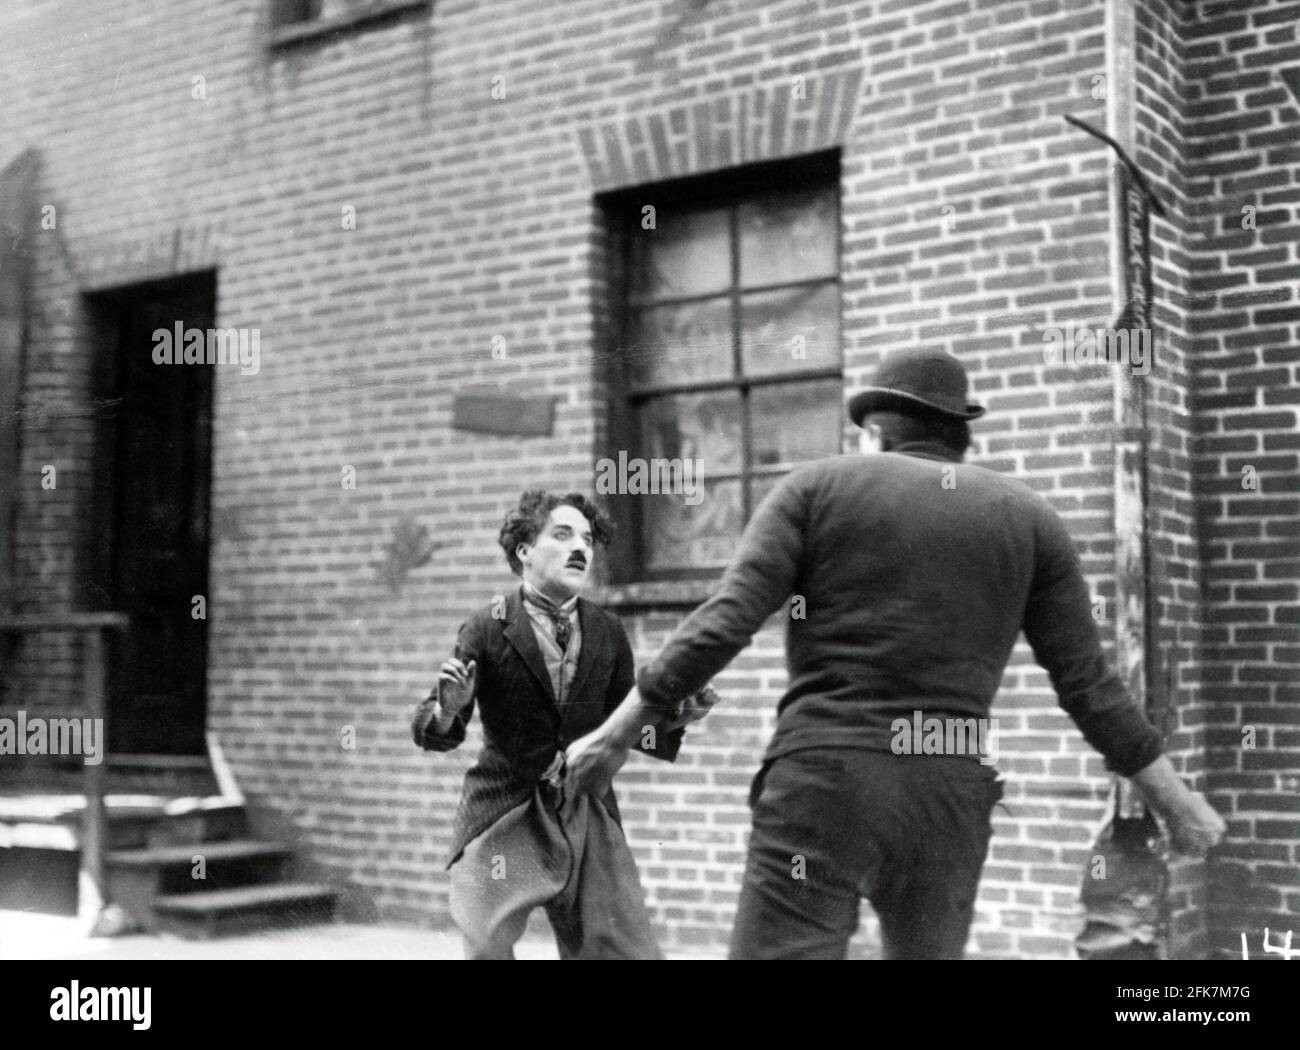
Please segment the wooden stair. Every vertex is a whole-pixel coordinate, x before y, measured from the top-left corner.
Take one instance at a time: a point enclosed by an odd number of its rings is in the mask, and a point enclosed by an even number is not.
[[[286,843],[262,841],[251,836],[243,803],[217,796],[176,799],[138,795],[106,796],[107,844],[105,871],[108,899],[123,910],[133,926],[149,931],[163,931],[194,939],[327,922],[333,919],[336,895],[330,887],[293,881],[293,848]],[[65,851],[75,867],[84,797],[77,795],[33,795],[0,797],[0,847],[33,850],[47,856],[53,851]]]
[[[242,934],[270,928],[296,927],[332,921],[336,894],[327,887],[302,883],[276,883],[272,884],[176,894],[155,898],[153,905],[159,928],[190,937],[215,937],[227,934]]]
[[[243,806],[207,798],[186,812],[173,812],[150,828],[145,843],[133,848],[114,848],[104,859],[110,899],[124,909],[135,924],[147,930],[171,932],[187,938],[205,938],[332,921],[337,894],[327,886],[291,881],[293,850],[288,844],[250,838]]]
[[[200,756],[135,756],[109,754],[105,760],[105,790],[107,794],[128,795],[151,795],[167,798],[220,795],[220,788],[207,759]],[[47,756],[34,756],[21,763],[0,763],[0,792],[6,794],[25,793],[74,795],[85,791],[84,767],[71,759]]]

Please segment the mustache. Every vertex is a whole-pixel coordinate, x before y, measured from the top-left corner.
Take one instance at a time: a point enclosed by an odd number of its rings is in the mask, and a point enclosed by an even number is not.
[[[584,555],[577,554],[570,557],[566,562],[566,566],[574,566],[582,568],[586,568],[587,564],[587,560]]]

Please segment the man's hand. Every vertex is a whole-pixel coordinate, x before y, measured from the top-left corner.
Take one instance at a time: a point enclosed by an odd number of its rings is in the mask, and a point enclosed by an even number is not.
[[[1221,840],[1226,831],[1226,822],[1210,805],[1202,793],[1190,791],[1178,811],[1167,815],[1168,828],[1172,846],[1177,852],[1196,857],[1202,857]]]
[[[571,794],[603,794],[608,788],[614,776],[627,759],[628,749],[634,747],[646,727],[663,724],[666,712],[642,702],[637,688],[633,686],[622,702],[598,729],[573,742],[566,751],[566,790]]]
[[[1210,805],[1202,794],[1190,791],[1179,777],[1166,756],[1161,756],[1132,777],[1148,803],[1166,823],[1171,844],[1177,852],[1201,858],[1220,841],[1226,831],[1226,822]]]
[[[627,759],[627,748],[610,740],[604,725],[572,743],[566,751],[566,793],[572,796],[581,794],[602,795],[608,790],[614,776]]]
[[[710,685],[706,685],[697,692],[689,697],[683,702],[680,712],[667,724],[667,730],[671,732],[704,718],[711,710],[720,698]]]
[[[442,664],[438,682],[439,688],[438,696],[439,706],[444,714],[450,718],[466,707],[474,697],[477,671],[476,662],[472,659],[467,665],[457,658],[453,657]]]

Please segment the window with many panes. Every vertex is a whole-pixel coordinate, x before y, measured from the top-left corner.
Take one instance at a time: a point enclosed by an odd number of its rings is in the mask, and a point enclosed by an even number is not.
[[[821,159],[796,167],[759,169],[702,184],[642,189],[626,197],[617,213],[621,278],[616,289],[617,364],[614,444],[633,458],[698,461],[704,481],[698,502],[676,494],[641,495],[622,501],[622,516],[630,524],[635,551],[621,575],[652,580],[717,569],[727,563],[748,518],[777,480],[803,461],[840,453],[843,418],[840,328],[838,164]]]

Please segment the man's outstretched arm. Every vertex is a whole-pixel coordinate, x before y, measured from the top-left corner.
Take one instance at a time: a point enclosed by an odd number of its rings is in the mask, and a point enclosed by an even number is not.
[[[1091,610],[1091,600],[1074,547],[1063,524],[1054,515],[1043,518],[1034,587],[1022,626],[1038,661],[1049,673],[1063,710],[1071,717],[1090,745],[1104,756],[1108,768],[1132,780],[1154,811],[1168,823],[1171,842],[1178,852],[1200,856],[1219,841],[1227,826],[1202,795],[1189,790],[1162,752],[1160,736],[1104,658]]]
[[[665,719],[655,726],[647,719],[638,738],[628,743],[628,747],[635,748],[650,757],[670,762],[675,761],[683,739],[683,727],[671,725]],[[631,645],[620,624],[618,630],[618,653],[606,698],[606,710],[612,714],[618,711],[622,702],[635,688],[635,661]]]
[[[689,697],[697,693],[748,644],[761,625],[794,591],[803,551],[805,499],[797,474],[784,479],[759,507],[743,535],[735,558],[724,574],[717,592],[678,627],[661,651],[641,671],[636,685],[600,728],[572,743],[566,754],[569,789],[575,793],[602,793],[625,759],[628,748],[636,745],[646,727],[669,723]]]

